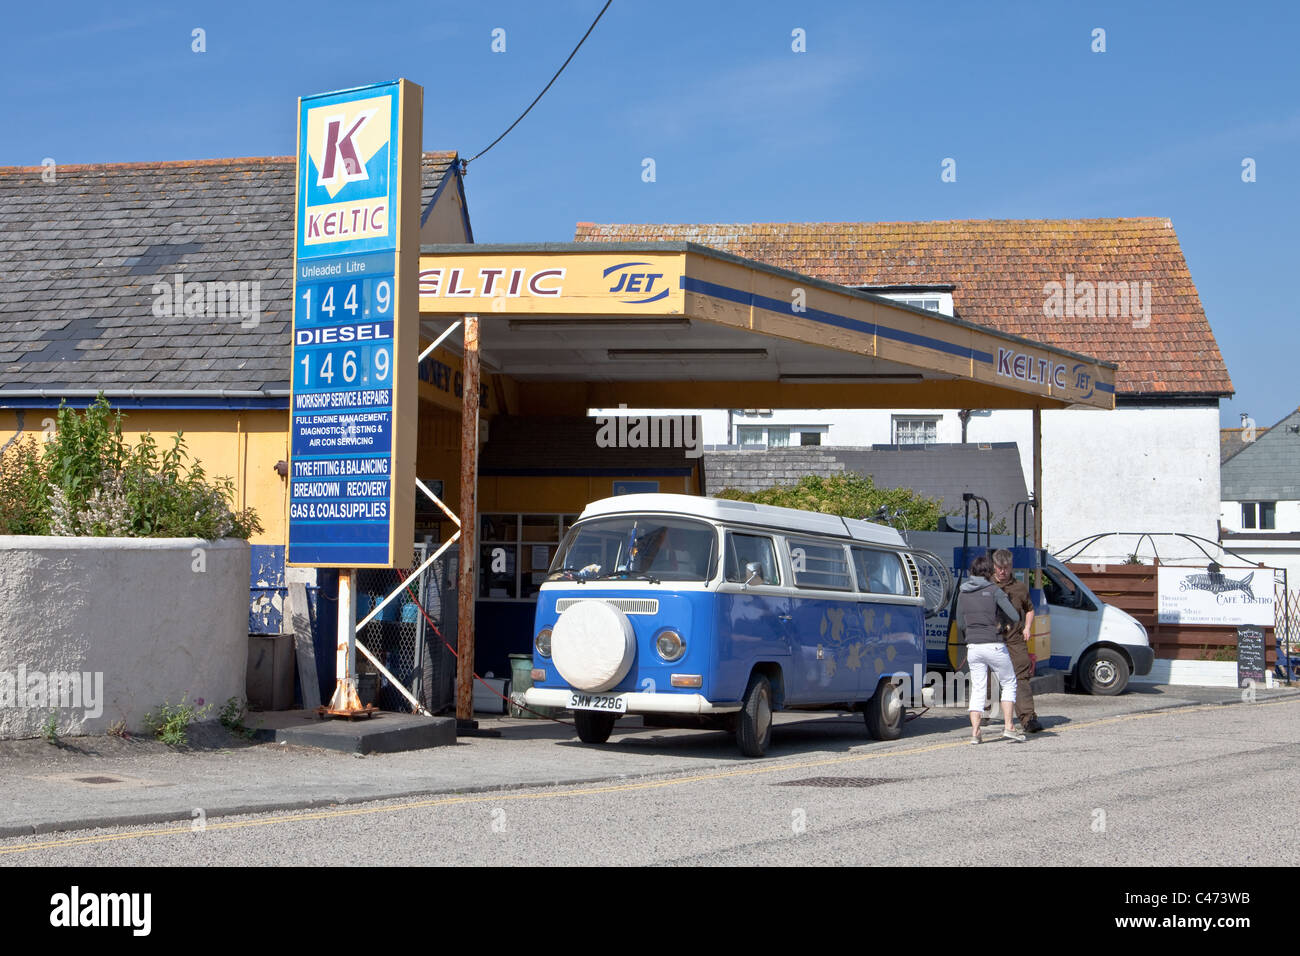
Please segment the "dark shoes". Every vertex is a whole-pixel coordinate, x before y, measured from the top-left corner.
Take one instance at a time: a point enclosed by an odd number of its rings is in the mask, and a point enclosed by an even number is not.
[[[1042,725],[1035,716],[1024,722],[1023,727],[1024,730],[1029,733],[1038,733],[1044,730]]]

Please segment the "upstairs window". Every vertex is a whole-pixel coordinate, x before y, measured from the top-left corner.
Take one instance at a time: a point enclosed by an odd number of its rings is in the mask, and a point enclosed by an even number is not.
[[[1242,510],[1242,529],[1271,530],[1275,530],[1275,512],[1276,502],[1243,502],[1241,506]]]
[[[950,317],[954,315],[952,286],[880,286],[862,285],[855,287],[860,290],[887,298],[909,307],[932,312]]]
[[[922,445],[933,444],[937,442],[937,426],[939,421],[937,417],[927,417],[893,416],[893,443],[897,445]]]

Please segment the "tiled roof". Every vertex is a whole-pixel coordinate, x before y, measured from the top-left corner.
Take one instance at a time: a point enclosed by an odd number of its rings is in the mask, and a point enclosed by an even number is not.
[[[869,447],[810,446],[742,451],[706,451],[704,455],[706,494],[715,495],[727,488],[753,492],[777,485],[793,485],[806,475],[830,476],[837,473],[849,472],[870,476],[877,487],[910,489],[941,501],[943,511],[962,513],[964,491],[987,498],[994,523],[1001,517],[1011,526],[1015,504],[1028,498],[1018,448],[1014,441],[986,444],[877,445]]]
[[[275,157],[57,167],[55,183],[42,181],[42,168],[0,168],[0,390],[44,389],[243,390],[288,390],[294,227],[295,157]],[[256,282],[261,305],[257,324],[237,316],[155,315],[154,283],[172,284],[178,272],[185,282]],[[453,152],[424,153],[423,199],[426,207],[457,156]]]
[[[845,286],[953,285],[954,312],[959,318],[1063,348],[1119,363],[1115,389],[1119,395],[1226,395],[1233,387],[1170,221],[1161,217],[1087,220],[971,220],[893,223],[577,224],[577,241],[691,241]],[[1147,325],[1135,300],[1125,315],[1096,318],[1076,295],[1064,317],[1046,317],[1047,283],[1061,283],[1061,300],[1070,281],[1082,296],[1078,282],[1139,283],[1137,300],[1150,290],[1150,313]]]

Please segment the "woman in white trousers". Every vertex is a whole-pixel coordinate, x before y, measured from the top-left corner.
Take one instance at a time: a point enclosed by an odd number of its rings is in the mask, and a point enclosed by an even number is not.
[[[987,696],[987,669],[993,670],[1001,686],[1001,702],[1004,718],[1003,737],[1015,741],[1025,741],[1025,735],[1013,727],[1017,683],[1013,664],[1006,646],[998,634],[998,610],[1009,620],[1018,623],[1020,615],[1005,593],[992,581],[994,568],[990,557],[982,554],[971,563],[970,576],[961,586],[956,609],[957,628],[967,648],[967,662],[971,677],[971,694],[969,704],[969,715],[972,727],[971,744],[979,744],[982,740],[980,724]]]

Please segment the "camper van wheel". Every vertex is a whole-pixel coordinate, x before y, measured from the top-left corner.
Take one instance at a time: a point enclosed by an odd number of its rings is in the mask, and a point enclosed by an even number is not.
[[[1090,651],[1083,656],[1077,666],[1077,682],[1082,690],[1086,693],[1099,696],[1116,696],[1126,689],[1130,674],[1129,666],[1122,653],[1111,648],[1101,647]]]
[[[896,740],[901,737],[906,711],[901,698],[901,691],[891,678],[881,679],[873,695],[867,703],[865,711],[865,721],[870,736],[877,740]]]
[[[574,719],[577,732],[582,742],[592,744],[603,744],[608,740],[618,716],[583,710],[575,710]]]
[[[739,748],[744,755],[750,757],[763,757],[770,743],[772,722],[772,695],[769,680],[763,674],[753,674],[750,680],[737,721],[736,738]]]

